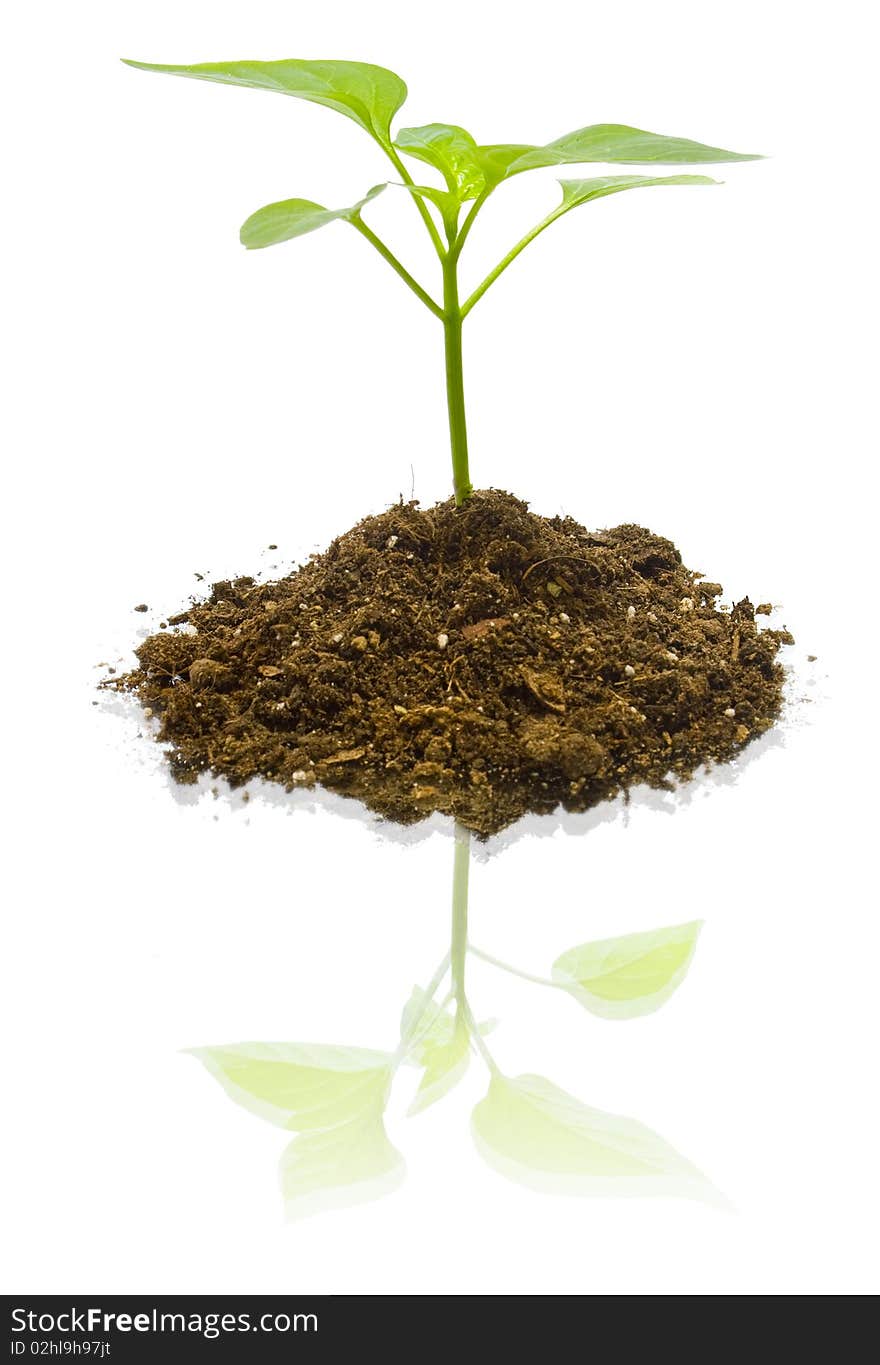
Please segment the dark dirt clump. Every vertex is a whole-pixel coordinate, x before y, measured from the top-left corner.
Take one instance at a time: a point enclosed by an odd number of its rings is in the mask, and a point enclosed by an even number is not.
[[[726,611],[715,605],[722,588],[685,569],[673,544],[633,524],[594,534],[569,518],[542,519],[510,494],[489,490],[457,509],[451,501],[426,510],[404,503],[360,523],[286,578],[266,584],[247,577],[213,584],[210,598],[171,619],[180,628],[150,636],[137,652],[138,669],[105,685],[134,692],[160,719],[159,740],[169,745],[173,774],[183,783],[208,770],[238,785],[257,775],[291,787],[315,784],[358,798],[377,813],[407,824],[443,811],[485,837],[529,812],[582,811],[641,782],[660,788],[690,777],[701,764],[726,762],[773,724],[781,709],[783,677],[777,654],[788,632],[758,628],[748,598]]]

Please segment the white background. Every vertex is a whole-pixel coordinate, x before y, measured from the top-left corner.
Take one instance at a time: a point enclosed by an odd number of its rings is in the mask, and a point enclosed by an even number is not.
[[[872,755],[877,722],[875,533],[869,491],[876,463],[876,210],[868,5],[743,0],[733,3],[374,3],[183,0],[72,5],[36,1],[8,10],[4,21],[6,445],[3,622],[5,645],[5,1170],[6,1290],[750,1294],[860,1293],[876,1288],[876,917]],[[474,477],[597,527],[638,520],[675,539],[687,561],[736,595],[773,600],[797,638],[783,744],[768,744],[673,812],[636,800],[628,820],[532,823],[473,868],[473,940],[537,972],[581,940],[698,917],[707,921],[689,980],[660,1014],[622,1026],[589,1018],[570,1001],[474,964],[474,1009],[501,1017],[493,1048],[506,1071],[540,1071],[595,1107],[640,1117],[696,1163],[733,1204],[735,1213],[672,1200],[557,1200],[513,1186],[482,1164],[469,1139],[469,1111],[486,1084],[478,1064],[443,1104],[410,1121],[396,1095],[388,1126],[410,1167],[406,1186],[387,1200],[284,1226],[274,1178],[284,1135],[234,1106],[182,1048],[254,1037],[394,1047],[401,1003],[444,951],[452,842],[442,821],[405,846],[347,806],[175,794],[133,708],[92,705],[99,662],[128,661],[139,633],[198,589],[193,574],[280,570],[403,492],[431,503],[449,490],[439,326],[344,224],[270,252],[244,253],[237,227],[259,205],[291,194],[343,206],[388,174],[379,151],[354,124],[301,101],[142,74],[118,64],[117,56],[176,62],[249,57],[345,57],[390,65],[410,83],[402,122],[460,121],[482,141],[545,141],[591,121],[622,121],[773,157],[715,170],[725,187],[617,196],[570,214],[510,269],[467,323],[466,351]],[[499,190],[474,232],[466,278],[473,281],[556,200],[551,171]],[[369,215],[427,282],[432,265],[412,205],[388,192]]]

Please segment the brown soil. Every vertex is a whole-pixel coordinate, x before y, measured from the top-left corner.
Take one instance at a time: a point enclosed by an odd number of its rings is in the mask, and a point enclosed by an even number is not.
[[[569,518],[543,519],[505,492],[488,491],[457,509],[451,501],[426,510],[404,503],[360,523],[286,578],[266,584],[246,577],[214,584],[209,599],[170,619],[173,628],[149,637],[137,652],[139,668],[104,685],[134,692],[160,719],[159,740],[167,744],[174,775],[183,783],[208,770],[238,785],[258,775],[291,788],[315,783],[358,799],[383,816],[408,824],[441,810],[486,837],[528,812],[582,811],[641,782],[660,788],[690,777],[701,764],[727,762],[779,717],[784,673],[776,658],[789,633],[758,627],[748,598],[727,610],[715,605],[722,588],[687,570],[672,543],[632,524],[593,534]]]

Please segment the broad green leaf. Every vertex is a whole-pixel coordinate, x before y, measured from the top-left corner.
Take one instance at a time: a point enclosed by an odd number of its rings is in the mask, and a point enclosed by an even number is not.
[[[286,1043],[246,1043],[192,1050],[236,1102],[269,1121],[299,1134],[284,1152],[281,1162],[281,1182],[288,1214],[293,1217],[378,1196],[395,1187],[403,1177],[404,1162],[385,1134],[383,1115],[394,1059],[388,1054],[356,1048]]]
[[[659,135],[624,125],[598,124],[577,130],[541,147],[529,148],[509,163],[506,170],[506,178],[527,170],[549,166],[594,162],[622,164],[696,164],[746,161],[763,158],[756,154],[741,154],[682,138]]]
[[[312,201],[301,199],[291,199],[270,204],[258,210],[247,219],[240,229],[240,240],[247,249],[261,249],[309,233],[337,220],[350,221],[357,216],[364,206],[387,187],[383,184],[372,188],[365,197],[350,207],[331,211]]]
[[[554,981],[594,1014],[613,1019],[631,1018],[650,1013],[660,1007],[679,986],[687,972],[694,953],[702,922],[698,921],[580,945],[561,955],[553,965],[552,974]]]
[[[540,1191],[567,1194],[680,1194],[717,1201],[717,1196],[701,1174],[662,1138],[636,1120],[590,1108],[542,1077],[529,1074],[510,1079],[496,1074],[485,1097],[473,1110],[472,1127],[477,1148],[486,1161],[507,1178]]]
[[[527,170],[546,166],[596,162],[626,164],[689,164],[751,160],[759,158],[708,146],[686,139],[661,136],[622,125],[600,124],[579,130],[542,147],[519,144],[478,145],[467,131],[455,125],[431,124],[424,127],[401,129],[394,143],[399,149],[432,165],[443,174],[449,188],[463,200],[474,198],[487,189],[491,189],[504,179]]]
[[[391,144],[390,122],[406,98],[407,88],[403,80],[390,70],[366,63],[331,60],[299,60],[224,62],[189,65],[173,65],[137,62],[124,59],[128,65],[139,69],[273,91],[326,106],[352,119],[385,146]]]
[[[485,181],[479,150],[473,137],[460,126],[435,123],[421,127],[400,129],[395,140],[395,146],[406,153],[436,168],[443,175],[449,190],[459,203],[477,196],[484,189]]]
[[[389,1193],[401,1183],[405,1173],[405,1164],[402,1157],[388,1139],[380,1113],[325,1129],[303,1133],[291,1142],[282,1155],[280,1166],[280,1180],[287,1216],[292,1219],[377,1198]]]
[[[288,1043],[245,1043],[222,1046],[190,1049],[237,1103],[282,1128],[302,1132],[325,1129],[349,1122],[382,1116],[393,1060],[390,1054],[349,1047]]]

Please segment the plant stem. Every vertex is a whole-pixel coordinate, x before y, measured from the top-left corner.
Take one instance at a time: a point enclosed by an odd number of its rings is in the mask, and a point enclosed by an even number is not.
[[[436,251],[442,260],[446,253],[438,230],[427,204],[419,195],[411,195],[426,226]],[[406,185],[412,186],[414,182],[406,167],[393,147],[385,145],[384,149]]]
[[[526,234],[502,259],[485,278],[469,297],[461,308],[461,318],[465,317],[493,283],[522,251],[532,241],[558,218],[565,210],[564,206],[560,206]]]
[[[463,314],[459,303],[457,269],[457,255],[451,251],[443,261],[444,304],[443,313],[445,344],[447,399],[455,500],[460,506],[473,492],[469,471],[465,404],[463,384],[462,331]]]
[[[451,944],[450,957],[452,988],[458,1013],[462,1013],[466,1006],[465,983],[465,966],[467,950],[468,894],[470,851],[470,832],[462,826],[456,823],[454,838],[454,855]]]
[[[459,256],[476,217],[491,191],[485,190],[473,202],[458,233],[453,250],[456,258]]]
[[[504,962],[469,944],[468,949],[476,957],[495,967],[532,983],[556,989],[560,988],[559,983],[547,978],[532,974]]]
[[[467,932],[468,924],[468,889],[470,854],[470,831],[456,823],[453,883],[452,932],[450,956],[452,991],[456,1004],[456,1028],[466,1028],[472,1042],[493,1075],[498,1074],[498,1068],[481,1035],[467,999],[465,987],[465,967],[468,948]]]
[[[419,284],[379,237],[357,216],[351,219],[353,225],[392,267],[408,286],[436,317],[446,320],[443,310]]]

